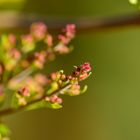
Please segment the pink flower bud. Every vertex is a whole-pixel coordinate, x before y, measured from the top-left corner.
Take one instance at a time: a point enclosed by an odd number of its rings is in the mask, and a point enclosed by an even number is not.
[[[61,75],[61,80],[65,80],[66,79],[66,75],[64,74]]]
[[[62,99],[57,96],[58,95],[54,95],[50,97],[50,101],[53,103],[56,103],[61,104],[62,103]]]
[[[19,59],[21,56],[21,55],[20,51],[15,48],[12,48],[10,51],[10,53],[11,57],[15,59]]]
[[[48,80],[45,75],[41,74],[37,74],[35,77],[35,79],[39,84],[44,86],[45,85],[48,83]]]
[[[51,81],[52,80],[54,81],[60,79],[61,75],[59,72],[54,72],[50,74]]]
[[[29,97],[30,95],[29,89],[26,87],[22,87],[24,88],[19,89],[18,93],[26,97]]]
[[[54,49],[54,51],[60,53],[61,54],[65,54],[70,52],[69,48],[63,44],[61,44],[61,43],[57,45]]]
[[[69,39],[63,35],[59,34],[61,35],[58,35],[58,39],[64,44],[68,44],[69,43]]]
[[[52,36],[48,34],[45,40],[45,44],[46,42],[48,46],[51,47],[53,44],[53,40]]]
[[[47,26],[42,22],[39,22],[32,24],[31,28],[31,32],[37,40],[38,38],[39,40],[44,38],[47,30]]]
[[[43,68],[44,64],[46,60],[46,54],[43,50],[43,52],[36,52],[35,55],[35,63],[37,67],[42,68]]]
[[[81,66],[82,70],[86,71],[87,72],[91,71],[91,68],[90,63],[87,62],[87,63],[82,64]]]
[[[35,57],[38,61],[43,62],[45,61],[45,54],[44,53],[40,53],[36,52],[35,55]]]
[[[76,26],[73,24],[68,24],[66,27],[66,36],[72,39],[75,35],[75,30]]]
[[[63,100],[62,102],[62,98],[57,98],[56,101],[57,102],[55,103],[62,104]]]
[[[73,77],[70,75],[68,77],[67,75],[67,80],[72,80]]]
[[[9,34],[8,37],[9,42],[11,45],[15,45],[16,43],[16,38],[14,34]]]
[[[50,74],[50,78],[53,80],[56,80],[57,76],[58,75],[54,72]]]

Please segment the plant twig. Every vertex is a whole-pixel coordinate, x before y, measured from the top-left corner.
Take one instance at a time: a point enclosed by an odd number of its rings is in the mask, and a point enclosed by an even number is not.
[[[24,110],[25,109],[29,106],[42,100],[46,97],[49,97],[53,95],[57,95],[61,94],[62,91],[71,87],[71,84],[68,84],[55,91],[50,95],[48,96],[44,95],[38,99],[32,101],[28,103],[26,104],[28,105],[22,106],[21,106],[18,108],[17,109],[13,108],[8,108],[0,111],[0,117],[1,117],[14,114]]]

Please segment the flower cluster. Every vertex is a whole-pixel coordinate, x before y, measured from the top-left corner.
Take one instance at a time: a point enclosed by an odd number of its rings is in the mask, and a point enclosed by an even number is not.
[[[74,70],[71,75],[66,75],[63,70],[57,71],[59,72],[54,72],[52,73],[48,76],[41,74],[35,74],[34,76],[25,78],[20,84],[16,84],[16,81],[12,82],[15,84],[11,85],[11,88],[19,89],[16,93],[14,97],[14,106],[18,107],[26,105],[32,101],[39,99],[42,99],[39,101],[44,101],[44,99],[51,104],[60,104],[62,103],[62,99],[58,96],[61,95],[69,95],[73,96],[78,95],[81,93],[85,92],[86,88],[86,85],[82,90],[79,83],[82,80],[86,79],[91,73],[91,68],[89,63],[85,63],[78,67],[74,66],[75,70]],[[21,87],[23,86],[21,85],[27,85],[25,86]],[[15,101],[16,99],[16,103]]]
[[[17,37],[13,34],[6,35],[2,35],[0,41],[0,49],[1,53],[0,62],[0,78],[2,81],[2,73],[4,76],[4,71],[8,71],[13,73],[13,70],[15,74],[19,73],[22,70],[29,67],[29,66],[32,67],[36,68],[43,69],[45,63],[50,60],[54,60],[56,54],[64,54],[69,53],[72,49],[69,45],[70,41],[74,38],[75,34],[75,26],[72,24],[66,26],[63,30],[64,35],[60,34],[59,36],[58,34],[58,41],[57,43],[53,41],[53,39],[52,35],[48,32],[47,27],[44,23],[40,22],[31,25],[30,32],[27,34],[22,35]],[[64,37],[66,41],[62,40]]]
[[[15,36],[14,34],[2,35],[0,38],[0,53],[1,51],[0,60],[0,108],[4,102],[8,99],[9,101],[9,96],[8,92],[12,93],[12,97],[10,101],[11,102],[10,107],[0,111],[0,115],[1,117],[5,115],[11,114],[23,110],[27,110],[43,108],[48,108],[57,109],[62,107],[62,103],[63,101],[61,96],[66,95],[75,96],[85,92],[88,86],[84,86],[82,89],[79,82],[86,79],[91,73],[91,67],[88,62],[83,64],[79,66],[74,66],[73,72],[69,75],[65,74],[63,70],[56,72],[52,72],[51,74],[47,75],[41,71],[44,67],[47,61],[51,61],[54,60],[57,54],[66,54],[72,51],[72,47],[69,46],[71,41],[75,36],[75,24],[69,24],[63,29],[61,34],[58,35],[58,40],[54,41],[53,37],[48,31],[47,27],[43,22],[38,22],[31,25],[29,33],[19,36]],[[3,128],[6,132],[7,127],[0,123],[0,139],[6,138],[9,134],[9,130],[7,133],[3,133]]]

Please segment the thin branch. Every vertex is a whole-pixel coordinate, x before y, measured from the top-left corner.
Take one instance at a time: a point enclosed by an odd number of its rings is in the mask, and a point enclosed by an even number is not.
[[[1,111],[0,112],[0,117],[1,117],[14,114],[22,111],[28,107],[29,106],[42,100],[46,98],[44,97],[49,97],[53,95],[57,95],[61,94],[61,92],[65,90],[70,88],[71,86],[71,84],[68,84],[55,91],[50,95],[48,96],[44,95],[38,99],[32,101],[28,103],[26,104],[28,105],[22,106],[21,106],[18,108],[17,109],[13,108],[8,108]]]
[[[37,21],[43,21],[47,24],[49,29],[53,31],[60,31],[65,25],[69,23],[73,23],[76,24],[78,33],[85,32],[97,32],[99,31],[123,27],[134,26],[139,26],[140,24],[140,12],[128,14],[120,16],[107,17],[103,18],[85,17],[77,17],[73,18],[71,17],[67,18],[53,17],[52,18],[50,17],[34,15],[26,15],[18,13],[10,12],[3,12],[5,13],[0,13],[0,18],[1,20],[0,25],[0,29],[6,29],[11,28],[17,30],[24,30],[28,29],[30,24]]]

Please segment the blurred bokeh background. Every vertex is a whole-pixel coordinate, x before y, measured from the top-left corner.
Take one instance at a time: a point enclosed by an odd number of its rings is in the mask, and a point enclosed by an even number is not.
[[[7,117],[6,120],[12,130],[12,140],[140,140],[140,65],[140,28],[123,28],[95,33],[90,33],[78,34],[73,43],[75,47],[74,51],[68,55],[58,57],[56,61],[48,64],[46,71],[55,71],[63,68],[66,72],[70,72],[73,65],[78,65],[88,60],[92,64],[93,70],[93,75],[83,82],[89,86],[88,91],[82,95],[74,98],[68,97],[64,97],[64,105],[63,109],[57,110],[50,110],[45,109],[23,113],[21,113]],[[17,13],[31,14],[42,15],[48,17],[76,17],[80,16],[99,17],[121,15],[137,11],[136,8],[129,4],[128,0],[73,0],[18,0],[0,0],[0,11],[13,11]]]

